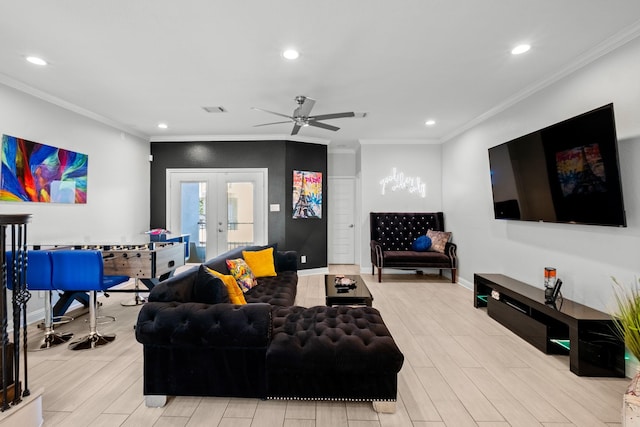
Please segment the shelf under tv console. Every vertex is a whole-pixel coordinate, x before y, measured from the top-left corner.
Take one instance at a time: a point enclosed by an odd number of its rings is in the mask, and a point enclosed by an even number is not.
[[[607,314],[567,299],[554,304],[545,304],[544,290],[500,274],[474,274],[474,304],[475,308],[486,307],[488,315],[546,354],[569,354],[571,372],[581,376],[625,377],[624,345],[615,334],[612,318]]]

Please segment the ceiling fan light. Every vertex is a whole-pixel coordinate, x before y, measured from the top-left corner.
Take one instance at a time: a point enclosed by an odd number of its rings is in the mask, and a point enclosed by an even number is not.
[[[436,121],[432,119],[430,119],[425,122],[426,127],[427,126],[434,126],[436,123]]]
[[[294,49],[288,49],[284,51],[283,51],[282,55],[285,59],[292,60],[298,59],[300,55],[298,51]]]

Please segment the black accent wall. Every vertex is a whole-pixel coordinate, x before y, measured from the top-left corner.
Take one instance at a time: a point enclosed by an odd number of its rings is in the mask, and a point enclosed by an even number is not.
[[[166,168],[268,168],[268,204],[279,204],[282,209],[278,212],[268,212],[268,235],[269,243],[277,243],[280,250],[294,250],[308,258],[306,264],[299,264],[300,269],[327,267],[327,149],[326,145],[286,141],[206,141],[202,142],[151,142],[151,152],[153,159],[151,165],[150,214],[150,228],[166,228]],[[323,206],[321,219],[292,219],[293,198],[292,194],[293,178],[293,170],[301,170],[323,172]]]
[[[295,247],[299,255],[307,255],[307,264],[299,264],[300,269],[323,267],[327,267],[327,186],[327,149],[326,145],[309,144],[286,141],[286,187],[285,223],[286,237],[286,248]],[[298,219],[292,219],[293,199],[292,189],[293,185],[293,170],[322,172],[322,192],[323,196],[322,211],[322,218]],[[321,264],[317,263],[321,259]]]

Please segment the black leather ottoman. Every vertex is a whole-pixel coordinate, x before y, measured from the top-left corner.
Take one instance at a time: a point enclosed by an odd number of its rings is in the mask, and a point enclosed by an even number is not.
[[[397,394],[397,375],[402,366],[404,357],[391,336],[378,311],[370,307],[351,308],[346,306],[332,307],[320,306],[308,308],[294,306],[290,307],[277,307],[272,310],[273,337],[266,356],[267,386],[267,397],[271,399],[291,399],[373,401],[376,411],[394,412]]]

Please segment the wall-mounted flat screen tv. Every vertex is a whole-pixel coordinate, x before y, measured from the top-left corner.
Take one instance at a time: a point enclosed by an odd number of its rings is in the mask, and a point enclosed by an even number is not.
[[[626,227],[626,221],[620,176],[613,104],[609,104],[494,147],[488,149],[490,165],[495,218],[516,220],[587,224]]]

